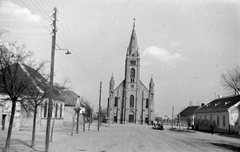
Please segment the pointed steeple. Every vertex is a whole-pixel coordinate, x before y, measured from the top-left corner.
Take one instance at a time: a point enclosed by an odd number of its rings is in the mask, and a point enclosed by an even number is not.
[[[114,81],[113,72],[111,78],[110,83],[113,83],[114,85]]]
[[[154,86],[153,75],[152,75],[150,80],[149,87],[149,91],[150,93],[154,93]]]
[[[113,97],[114,87],[114,82],[115,84],[113,74],[112,72],[111,80],[110,81],[109,94],[110,97]]]
[[[151,86],[151,84],[154,85],[153,79],[153,75],[151,75],[150,84]]]
[[[136,34],[135,27],[135,19],[132,20],[134,20],[132,33],[131,36],[129,44],[127,51],[127,55],[128,57],[133,56],[137,57],[139,56],[138,49],[139,49],[138,46]]]

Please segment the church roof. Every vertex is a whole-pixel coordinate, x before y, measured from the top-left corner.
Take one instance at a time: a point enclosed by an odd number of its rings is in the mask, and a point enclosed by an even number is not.
[[[130,40],[129,45],[127,52],[127,56],[139,56],[138,50],[138,46],[136,33],[135,28],[135,23],[134,21],[133,28]]]

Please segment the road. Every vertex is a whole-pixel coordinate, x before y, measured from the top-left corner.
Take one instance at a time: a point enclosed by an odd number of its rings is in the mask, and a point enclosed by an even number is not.
[[[97,129],[97,124],[93,124],[90,131],[86,130],[85,132],[82,132],[81,127],[79,134],[70,135],[71,129],[55,130],[53,138],[53,142],[50,143],[50,152],[78,152],[82,151],[87,152],[201,152],[205,151],[210,152],[217,152],[240,151],[240,136],[233,136],[233,137],[216,134],[212,135],[212,134],[203,132],[199,132],[185,131],[177,129],[171,130],[169,126],[164,126],[165,130],[153,130],[150,126],[142,125],[129,124],[125,125],[118,124],[110,125],[110,127],[106,127],[102,126],[98,132]],[[36,132],[36,146],[34,149],[30,147],[31,139],[31,131],[14,131],[12,137],[10,149],[10,152],[30,152],[35,151],[42,152],[44,151],[45,137],[45,132]],[[7,131],[0,131],[0,152],[2,151],[6,139]]]
[[[209,133],[197,132],[179,131],[177,128],[174,132],[167,127],[163,131],[159,130],[153,130],[152,128],[145,125],[118,125],[116,124],[109,127],[101,127],[99,132],[95,131],[87,131],[83,133],[70,137],[65,138],[58,142],[52,143],[51,147],[51,151],[67,151],[71,152],[76,151],[101,152],[160,152],[198,152],[209,151],[213,152],[230,151],[240,151],[240,145],[239,138],[236,138],[221,136],[217,134],[212,135]]]

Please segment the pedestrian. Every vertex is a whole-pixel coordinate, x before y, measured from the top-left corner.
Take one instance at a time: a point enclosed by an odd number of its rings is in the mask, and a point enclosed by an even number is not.
[[[210,128],[211,126],[211,132],[213,136],[213,134],[214,128],[212,124],[211,124]]]

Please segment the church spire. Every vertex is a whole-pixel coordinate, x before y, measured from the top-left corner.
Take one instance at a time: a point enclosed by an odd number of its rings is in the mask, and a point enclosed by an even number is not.
[[[150,85],[154,85],[153,79],[153,75],[151,75],[150,84]]]
[[[128,49],[127,50],[127,57],[133,56],[137,57],[139,56],[138,47],[137,39],[136,35],[135,26],[135,19],[136,21],[135,17],[133,20],[134,20],[132,33],[131,36]]]

